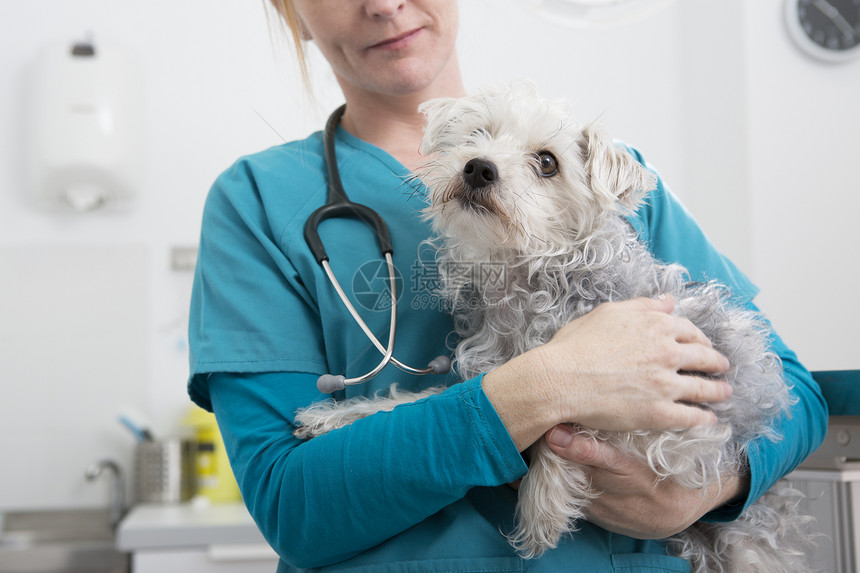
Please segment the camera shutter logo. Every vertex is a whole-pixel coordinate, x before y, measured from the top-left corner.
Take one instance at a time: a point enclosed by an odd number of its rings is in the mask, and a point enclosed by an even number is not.
[[[376,312],[381,311],[389,311],[391,307],[391,297],[388,265],[384,260],[366,262],[358,268],[353,277],[352,286],[353,294],[357,303],[365,309]],[[403,293],[403,280],[399,271],[395,266],[395,283],[397,291],[398,302]]]

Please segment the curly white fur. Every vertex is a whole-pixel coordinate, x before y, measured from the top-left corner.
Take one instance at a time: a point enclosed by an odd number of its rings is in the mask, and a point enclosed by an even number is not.
[[[655,177],[593,125],[581,128],[571,121],[564,105],[540,99],[533,85],[524,82],[500,89],[489,89],[467,98],[434,100],[423,106],[429,121],[421,150],[432,159],[418,174],[430,193],[429,217],[437,235],[438,263],[446,301],[450,303],[460,339],[454,361],[463,379],[493,369],[521,353],[547,342],[558,329],[604,302],[670,294],[677,300],[675,313],[691,320],[730,361],[732,368],[727,377],[734,390],[732,400],[712,405],[720,424],[678,432],[599,432],[584,428],[578,429],[646,461],[660,477],[677,481],[683,487],[701,489],[744,471],[748,443],[758,438],[780,439],[773,429],[773,419],[788,412],[790,398],[778,358],[768,351],[768,328],[759,316],[734,304],[725,287],[716,283],[691,284],[684,268],[657,263],[621,215],[637,207],[645,193],[655,188]],[[802,529],[807,520],[796,512],[796,492],[781,485],[772,489],[733,523],[697,524],[667,541],[670,551],[690,561],[696,573],[808,571],[803,556],[809,542]],[[508,538],[524,557],[537,557],[578,526],[595,496],[584,469],[554,454],[542,440],[530,448],[530,468],[520,487],[516,528]],[[423,396],[394,393],[387,399],[312,406],[298,415],[301,437],[317,435],[375,411]],[[504,277],[480,282],[481,273],[447,273],[447,269],[489,262],[504,264]],[[492,164],[487,180],[475,184],[463,167],[475,158]]]

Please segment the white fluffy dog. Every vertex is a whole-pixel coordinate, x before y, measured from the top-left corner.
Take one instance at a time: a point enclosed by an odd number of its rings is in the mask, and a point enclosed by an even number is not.
[[[760,317],[733,304],[723,286],[713,283],[692,285],[684,268],[657,263],[621,215],[636,208],[655,184],[655,176],[593,125],[578,128],[562,103],[541,100],[532,84],[524,82],[463,98],[434,100],[422,107],[429,120],[421,150],[432,160],[417,174],[430,192],[429,216],[439,239],[438,261],[445,296],[454,311],[460,342],[455,351],[455,363],[463,379],[494,369],[519,354],[548,341],[558,329],[604,302],[668,294],[676,299],[676,314],[690,319],[732,363],[727,379],[735,391],[729,401],[713,405],[720,424],[683,431],[598,432],[583,427],[578,430],[646,461],[661,479],[672,479],[684,487],[704,490],[725,476],[744,472],[747,444],[758,438],[780,439],[771,428],[775,417],[786,414],[791,399],[777,357],[767,351],[767,329]],[[808,519],[797,514],[798,493],[779,483],[732,523],[699,523],[666,541],[670,552],[690,561],[694,572],[772,573],[809,571],[804,556],[809,541],[803,529]],[[510,543],[525,557],[538,557],[585,518],[590,501],[601,494],[591,488],[585,469],[558,456],[541,440],[529,450],[530,468],[520,487],[515,531],[509,534]],[[321,403],[299,412],[297,436],[308,438],[344,425],[361,417],[438,392],[400,393],[393,388],[389,397]],[[502,281],[497,274],[482,282],[480,273],[452,273],[446,270],[490,261],[505,265]]]

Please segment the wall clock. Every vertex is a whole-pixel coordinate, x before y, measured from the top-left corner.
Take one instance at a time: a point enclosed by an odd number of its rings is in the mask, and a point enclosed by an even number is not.
[[[843,62],[860,56],[860,0],[786,0],[786,23],[789,34],[798,46],[808,54],[820,60],[832,62]]]
[[[578,27],[615,26],[628,23],[637,19],[648,15],[674,2],[674,0],[527,0],[536,7],[540,13],[554,21],[564,23]]]

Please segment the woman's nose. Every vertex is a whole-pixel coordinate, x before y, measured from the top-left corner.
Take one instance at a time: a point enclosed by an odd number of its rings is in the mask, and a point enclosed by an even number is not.
[[[406,0],[367,0],[365,3],[365,8],[367,15],[373,17],[392,18],[402,11],[406,3]]]

